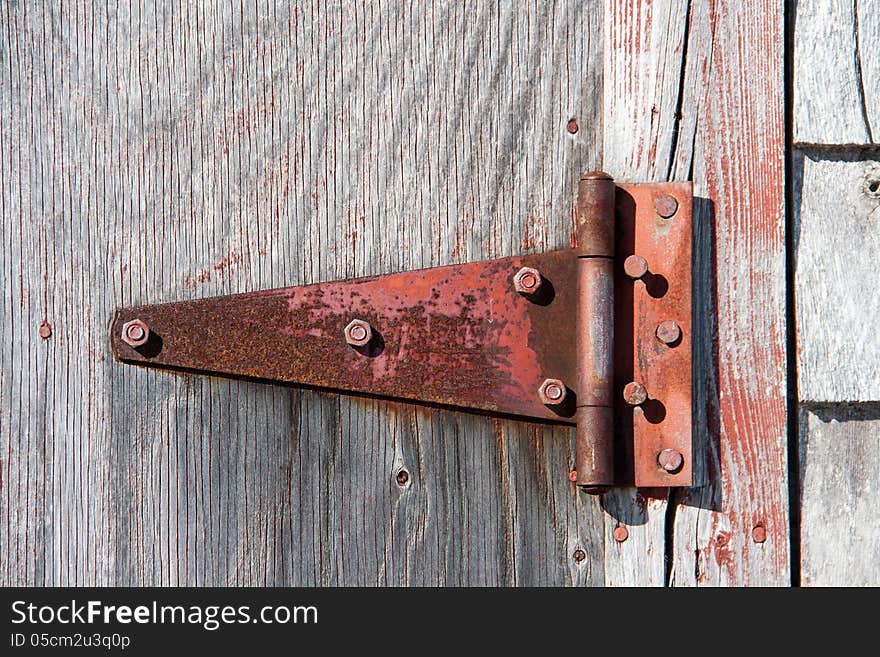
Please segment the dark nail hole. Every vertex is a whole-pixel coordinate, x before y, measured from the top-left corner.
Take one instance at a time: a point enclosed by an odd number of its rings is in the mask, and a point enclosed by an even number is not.
[[[396,481],[400,487],[404,487],[408,484],[409,480],[409,473],[405,469],[401,469],[396,476]]]
[[[579,564],[583,562],[586,558],[586,555],[584,551],[580,549],[574,551],[573,557],[575,561]]]

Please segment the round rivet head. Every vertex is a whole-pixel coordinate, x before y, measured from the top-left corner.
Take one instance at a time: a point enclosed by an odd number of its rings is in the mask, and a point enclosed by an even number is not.
[[[371,341],[373,334],[372,329],[366,321],[358,319],[354,319],[344,328],[345,338],[347,343],[352,346],[358,347],[366,345]]]
[[[674,196],[666,194],[668,195],[662,195],[656,198],[654,203],[657,214],[664,218],[668,218],[672,216],[677,212],[679,205],[677,200]]]
[[[573,117],[568,120],[567,126],[567,131],[571,134],[576,134],[579,129],[577,118]]]
[[[659,340],[665,344],[671,345],[677,342],[682,337],[681,329],[677,323],[671,320],[667,320],[658,325],[656,331],[656,335]]]
[[[632,279],[635,280],[642,278],[648,272],[648,263],[644,257],[636,255],[629,255],[624,262],[624,271],[627,276]]]
[[[150,331],[146,323],[139,319],[134,319],[122,325],[121,336],[122,341],[132,347],[138,347],[147,343]]]
[[[681,453],[674,449],[669,448],[662,450],[658,456],[658,464],[663,470],[669,473],[674,473],[679,471],[683,465],[683,457]]]
[[[514,276],[513,282],[515,290],[522,294],[534,294],[540,289],[542,282],[542,276],[538,270],[530,267],[522,267]]]
[[[560,379],[545,379],[539,388],[538,393],[540,399],[545,405],[554,406],[563,403],[567,395],[567,390],[565,385]]]
[[[767,537],[765,528],[762,524],[757,524],[752,531],[752,538],[755,543],[764,543]]]
[[[613,537],[616,542],[621,543],[627,540],[628,536],[628,530],[625,526],[621,525],[613,529]]]
[[[634,406],[638,406],[646,401],[648,397],[647,391],[641,383],[633,381],[634,382],[627,383],[623,391],[623,396],[627,403]]]

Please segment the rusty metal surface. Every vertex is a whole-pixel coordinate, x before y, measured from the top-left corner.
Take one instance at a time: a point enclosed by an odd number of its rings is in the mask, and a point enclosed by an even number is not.
[[[690,486],[692,481],[692,441],[691,300],[692,188],[690,183],[659,183],[655,184],[621,184],[617,192],[618,232],[617,250],[619,267],[616,273],[616,301],[615,368],[616,382],[615,407],[617,442],[617,484],[633,483],[641,487]],[[631,255],[638,255],[647,261],[647,272],[637,281],[628,277],[621,262]],[[625,384],[635,381],[643,386],[648,397],[635,406],[630,405],[624,393]],[[682,456],[679,467],[676,454]]]
[[[360,279],[181,302],[119,309],[112,327],[112,344],[116,358],[129,363],[275,381],[571,423],[573,419],[576,395],[575,352],[576,257],[572,249],[554,252]],[[561,404],[545,405],[539,397],[538,389],[546,378],[559,379],[572,391]],[[541,288],[527,297],[515,292],[513,278],[523,266],[540,271]],[[135,348],[122,339],[123,326],[137,318],[149,326],[149,341]],[[372,334],[368,344],[358,345],[361,332],[351,335],[354,319],[367,323]]]
[[[576,251],[578,255],[578,301],[576,310],[577,340],[576,344],[578,397],[577,402],[576,463],[578,487],[589,492],[599,492],[614,483],[614,424],[613,401],[614,373],[614,322],[616,187],[611,177],[603,172],[590,172],[579,179],[576,218]]]
[[[607,209],[607,186],[615,190],[617,234],[611,250],[595,230],[578,231],[596,242],[586,250],[613,254],[578,256],[581,248],[382,276],[190,301],[119,309],[112,325],[112,347],[118,360],[141,365],[301,385],[577,425],[575,481],[593,493],[615,484],[645,487],[690,486],[692,478],[691,392],[691,185],[684,183],[617,185],[595,173],[580,182],[578,220]],[[648,268],[636,281],[628,276],[624,263],[633,255],[643,258]],[[591,222],[592,228],[609,225],[604,220]]]

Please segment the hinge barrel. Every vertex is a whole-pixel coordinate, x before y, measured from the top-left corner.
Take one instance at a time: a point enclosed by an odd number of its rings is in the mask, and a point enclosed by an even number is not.
[[[614,484],[614,425],[613,421],[614,323],[615,187],[613,179],[602,171],[585,174],[579,181],[577,215],[578,295],[576,353],[577,360],[576,465],[578,486],[590,492],[600,492]]]

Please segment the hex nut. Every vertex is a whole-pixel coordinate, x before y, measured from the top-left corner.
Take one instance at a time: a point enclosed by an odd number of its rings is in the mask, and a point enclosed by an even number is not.
[[[372,339],[373,333],[371,326],[366,321],[359,319],[354,319],[345,327],[344,332],[346,341],[350,346],[359,347],[367,345]]]
[[[647,391],[643,385],[639,382],[634,381],[626,384],[623,393],[624,398],[628,404],[635,406],[641,405],[647,400],[648,396]]]
[[[648,271],[648,263],[644,257],[636,255],[629,255],[624,262],[624,271],[627,276],[628,277],[634,280],[642,279]]]
[[[565,385],[561,380],[548,378],[543,381],[539,388],[538,393],[539,397],[543,404],[550,406],[556,406],[563,403],[567,395],[567,389]]]
[[[149,339],[150,331],[146,323],[139,319],[134,319],[123,324],[121,332],[121,340],[133,348],[139,347],[147,343]]]
[[[523,267],[513,276],[514,287],[517,292],[521,294],[535,294],[540,288],[542,284],[542,276],[538,270],[530,267]]]

